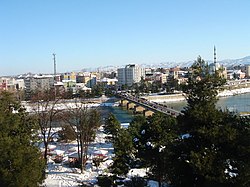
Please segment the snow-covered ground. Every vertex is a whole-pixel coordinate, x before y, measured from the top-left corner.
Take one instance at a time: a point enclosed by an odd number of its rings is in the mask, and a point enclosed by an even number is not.
[[[63,162],[59,164],[54,162],[51,158],[48,159],[47,176],[44,182],[44,186],[51,187],[76,187],[85,182],[93,184],[97,182],[97,178],[99,174],[109,174],[107,168],[112,164],[113,150],[112,144],[106,142],[105,139],[106,135],[103,133],[103,129],[101,127],[97,134],[95,141],[90,145],[88,153],[89,154],[89,158],[87,162],[86,169],[82,174],[79,169],[75,168],[71,168],[66,164],[70,155],[77,153],[77,142],[66,143],[62,143],[58,142],[54,143],[51,147],[54,151],[55,154],[63,154]],[[105,150],[106,152],[107,160],[101,163],[97,169],[93,164],[94,153],[99,150]],[[225,90],[219,93],[220,97],[226,96],[230,96],[238,94],[248,93],[250,92],[250,88],[242,88],[228,91],[230,90]],[[145,176],[146,174],[145,169],[133,169],[128,173],[127,177],[136,176]],[[88,104],[89,107],[101,106],[111,106],[118,105],[115,103],[97,103],[95,104]],[[70,106],[74,107],[76,103],[72,103],[72,106],[69,104],[57,104],[58,109],[66,108],[66,109]],[[158,183],[154,181],[151,181],[147,184],[152,187],[158,187]],[[24,104],[28,111],[32,112],[32,108],[29,104],[25,103]],[[129,124],[123,124],[124,128]],[[164,100],[161,102],[169,102]],[[59,129],[54,129],[55,132]]]
[[[90,145],[88,153],[89,159],[88,159],[84,173],[80,173],[80,169],[76,168],[71,168],[66,164],[70,155],[77,153],[77,142],[66,143],[54,142],[51,147],[54,153],[61,153],[63,156],[63,163],[55,163],[49,156],[48,162],[47,173],[47,177],[44,182],[44,186],[51,187],[76,187],[84,183],[94,184],[97,182],[97,178],[99,174],[109,174],[107,168],[112,164],[113,150],[112,144],[105,141],[106,134],[103,133],[103,128],[101,127],[98,131],[95,141]],[[98,151],[102,151],[107,157],[106,161],[102,162],[97,169],[93,164],[93,159],[96,153],[100,152]],[[145,176],[146,174],[145,169],[132,169],[128,174],[128,178],[132,176]],[[151,181],[150,184],[153,184],[150,186],[156,187],[156,183]],[[59,129],[53,129],[54,132]]]
[[[236,95],[241,94],[249,93],[250,92],[250,88],[239,88],[241,89],[226,90],[223,91],[218,94],[219,97],[223,97]]]
[[[72,101],[73,102],[61,103],[55,104],[55,107],[52,103],[48,108],[46,108],[41,105],[40,104],[39,110],[42,111],[54,107],[54,111],[55,110],[63,110],[72,109],[76,108],[80,106],[83,107],[92,108],[102,106],[117,106],[120,104],[116,103],[109,103],[105,102],[95,103],[88,103],[84,104],[80,103],[81,102],[76,103]],[[24,100],[21,104],[25,107],[27,112],[31,113],[36,111],[38,109],[38,105],[30,103],[28,103],[25,101]]]
[[[48,175],[44,183],[45,186],[51,187],[55,187],[62,186],[60,187],[73,186],[77,186],[85,182],[92,183],[96,182],[98,174],[103,174],[107,168],[112,162],[113,151],[112,144],[108,143],[105,143],[105,135],[101,128],[97,134],[95,141],[90,145],[88,153],[89,158],[86,165],[86,170],[81,174],[80,169],[76,168],[71,168],[66,164],[68,161],[68,157],[73,154],[77,155],[77,143],[76,141],[69,143],[63,143],[57,142],[52,144],[56,146],[51,146],[53,149],[52,153],[53,151],[56,155],[56,152],[60,153],[60,149],[63,156],[63,162],[58,164],[53,161],[50,156],[48,160],[48,164],[47,171]],[[106,153],[107,159],[106,161],[101,163],[97,169],[93,164],[93,160],[94,154],[97,150],[101,151],[102,150],[106,150],[102,153]]]

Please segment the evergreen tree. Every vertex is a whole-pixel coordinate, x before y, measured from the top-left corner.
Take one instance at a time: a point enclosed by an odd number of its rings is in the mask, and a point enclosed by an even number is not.
[[[112,140],[117,136],[118,132],[119,131],[121,127],[120,123],[114,115],[115,114],[110,113],[109,114],[106,120],[105,119],[104,131],[106,134],[111,135],[111,140]]]
[[[104,89],[103,85],[99,84],[97,84],[93,86],[91,92],[93,97],[94,96],[98,97],[102,96],[103,92],[104,94]]]
[[[133,135],[133,140],[134,145],[137,150],[136,157],[145,163],[144,167],[149,167],[151,176],[154,178],[160,183],[168,181],[167,170],[170,161],[168,156],[169,152],[169,147],[173,141],[177,138],[175,131],[176,123],[176,119],[170,116],[165,115],[160,113],[157,113],[152,116],[147,118],[148,119],[138,121],[138,120],[132,122],[129,128]],[[135,128],[137,131],[136,133]]]
[[[0,186],[17,186],[22,187],[31,186],[37,186],[42,183],[44,177],[45,163],[38,148],[35,145],[36,140],[35,137],[36,127],[34,122],[27,114],[20,104],[14,100],[11,94],[3,91],[0,95],[0,156]]]
[[[225,81],[220,77],[216,71],[214,75],[209,73],[207,64],[199,57],[192,67],[193,71],[188,81],[188,84],[184,86],[184,92],[187,97],[187,107],[183,110],[184,115],[179,117],[179,131],[180,137],[174,142],[174,146],[172,148],[172,164],[169,173],[171,181],[175,186],[245,186],[237,180],[242,176],[246,175],[246,171],[240,169],[240,165],[236,166],[239,162],[242,163],[243,157],[240,159],[235,151],[239,145],[242,145],[241,155],[249,156],[249,142],[243,145],[239,138],[242,135],[249,138],[249,126],[245,123],[239,126],[239,120],[242,121],[242,119],[227,112],[224,112],[216,108],[217,96],[218,91]],[[242,128],[248,128],[244,131],[240,130]],[[244,165],[249,167],[246,162]],[[243,149],[248,149],[247,151]]]
[[[118,132],[117,136],[115,137],[113,145],[114,149],[115,156],[113,159],[114,162],[113,163],[111,167],[111,172],[114,174],[124,176],[127,174],[130,168],[130,164],[132,159],[132,153],[133,147],[132,142],[132,138],[130,134],[127,129],[125,129],[121,128]]]

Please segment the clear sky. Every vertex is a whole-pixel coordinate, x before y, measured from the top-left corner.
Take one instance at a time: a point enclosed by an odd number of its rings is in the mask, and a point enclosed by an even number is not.
[[[178,62],[194,60],[199,54],[206,60],[213,60],[213,45],[217,46],[217,60],[244,57],[250,55],[250,0],[1,0],[0,5],[0,76],[7,75],[13,75],[30,72],[37,73],[53,73],[53,58],[52,53],[56,53],[57,67],[57,72],[64,72],[111,65],[124,65],[129,63],[148,64],[172,61]]]

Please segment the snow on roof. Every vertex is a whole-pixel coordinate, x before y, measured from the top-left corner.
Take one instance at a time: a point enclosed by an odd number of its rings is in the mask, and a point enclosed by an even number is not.
[[[63,86],[64,85],[63,82],[57,82],[53,85],[58,86]]]
[[[37,75],[37,74],[32,77],[37,78],[52,78],[54,76],[50,75]]]
[[[104,77],[105,78],[101,79],[101,82],[117,82],[119,80],[115,79],[112,79]]]
[[[76,82],[76,80],[62,80],[63,83],[74,82]]]

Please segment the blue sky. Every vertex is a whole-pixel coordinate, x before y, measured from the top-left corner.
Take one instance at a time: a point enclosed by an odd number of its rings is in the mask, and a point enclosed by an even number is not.
[[[195,60],[199,54],[206,60],[213,60],[213,46],[216,45],[218,60],[244,57],[250,55],[250,0],[244,0],[121,0],[1,0],[0,5],[0,76],[7,75],[13,75],[30,72],[37,73],[53,73],[52,53],[56,53],[57,65],[57,72],[63,72],[112,65],[120,66],[130,63],[149,64],[173,61],[178,62]]]

